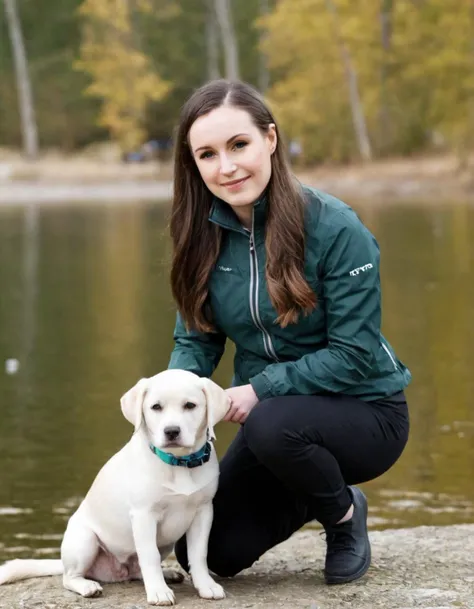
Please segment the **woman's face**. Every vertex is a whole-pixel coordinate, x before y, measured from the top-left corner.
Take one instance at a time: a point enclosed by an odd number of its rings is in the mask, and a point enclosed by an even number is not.
[[[276,148],[277,140],[275,125],[271,124],[265,134],[255,126],[248,111],[229,106],[222,106],[200,117],[193,124],[189,132],[189,144],[195,161],[201,176],[208,189],[217,197],[229,204],[245,225],[251,222],[253,204],[260,196],[268,184],[271,174],[271,156]]]

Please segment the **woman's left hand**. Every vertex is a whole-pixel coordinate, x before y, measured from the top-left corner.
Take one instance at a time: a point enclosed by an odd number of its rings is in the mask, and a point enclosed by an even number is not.
[[[233,387],[226,390],[227,395],[230,397],[231,405],[229,410],[223,420],[238,423],[244,423],[247,417],[250,412],[258,402],[258,398],[251,384],[247,384],[239,387]]]

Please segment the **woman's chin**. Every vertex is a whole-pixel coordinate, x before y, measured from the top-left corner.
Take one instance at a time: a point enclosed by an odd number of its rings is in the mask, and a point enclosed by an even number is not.
[[[233,207],[242,207],[251,206],[259,197],[250,192],[231,194],[233,193],[224,192],[218,197],[222,200],[228,204]]]

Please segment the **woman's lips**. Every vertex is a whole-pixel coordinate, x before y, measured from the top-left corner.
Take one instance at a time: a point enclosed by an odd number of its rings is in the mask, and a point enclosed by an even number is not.
[[[237,180],[234,180],[223,184],[221,185],[230,190],[236,190],[248,180],[250,176]]]

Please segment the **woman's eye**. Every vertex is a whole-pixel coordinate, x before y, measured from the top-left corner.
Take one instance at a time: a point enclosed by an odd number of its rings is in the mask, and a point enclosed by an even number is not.
[[[235,148],[238,149],[243,149],[244,147],[248,145],[248,143],[244,141],[237,141],[234,145]]]
[[[200,155],[200,159],[204,159],[211,158],[213,154],[211,151],[206,151]]]
[[[184,406],[185,409],[190,410],[194,409],[196,406],[196,404],[191,402],[187,402]]]
[[[157,403],[151,406],[152,411],[153,410],[158,411],[162,410],[162,406],[159,404]]]

